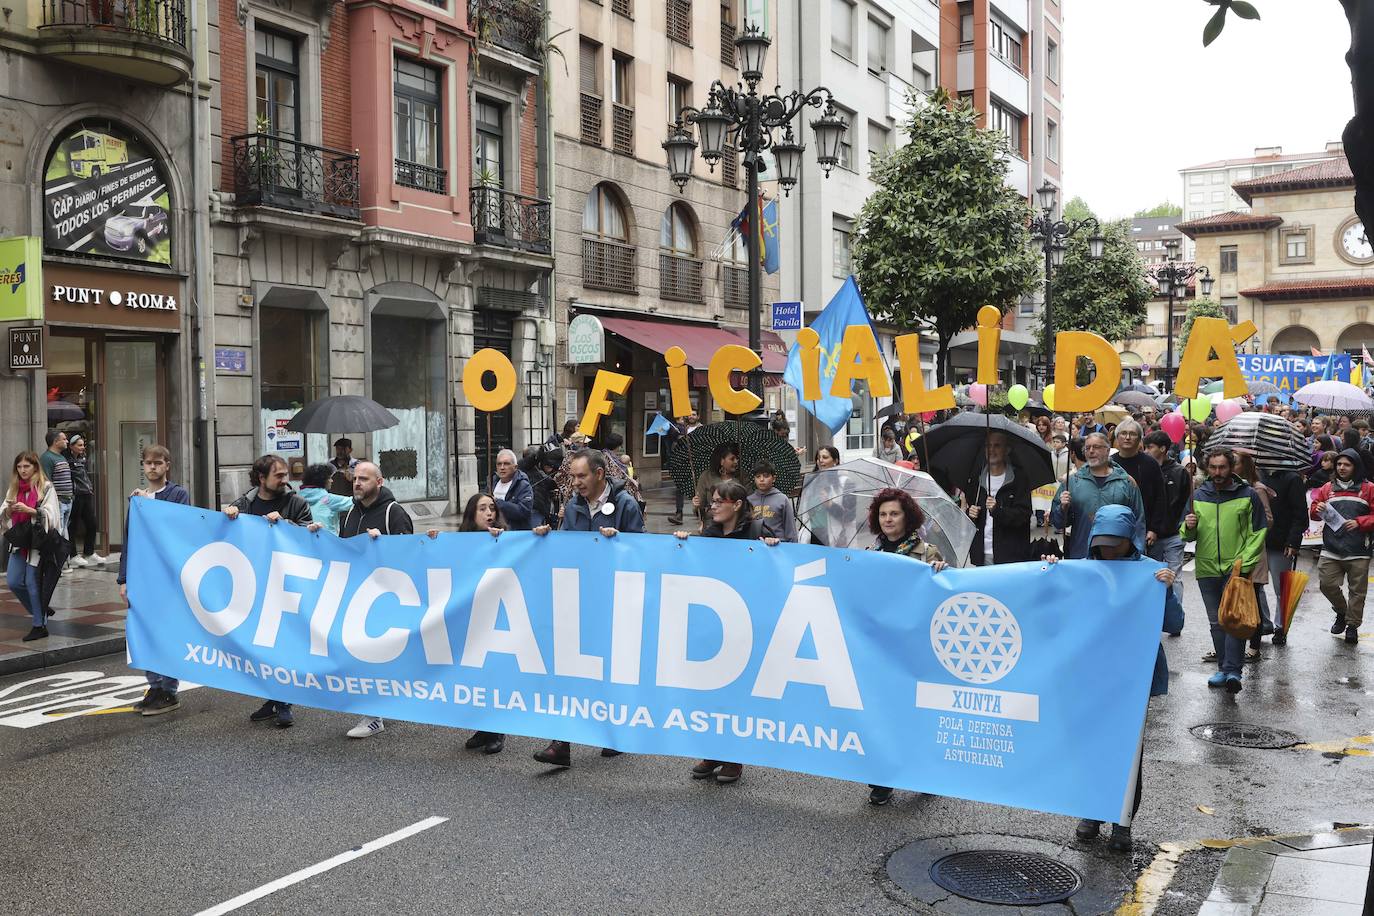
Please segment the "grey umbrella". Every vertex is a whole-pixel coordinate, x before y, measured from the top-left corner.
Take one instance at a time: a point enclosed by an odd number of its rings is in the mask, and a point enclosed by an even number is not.
[[[1122,390],[1115,395],[1113,399],[1114,403],[1127,406],[1157,408],[1156,396],[1133,390]]]
[[[286,429],[297,432],[325,434],[343,432],[368,432],[398,426],[399,420],[388,410],[369,398],[352,395],[337,395],[316,400],[305,406],[289,420]]]

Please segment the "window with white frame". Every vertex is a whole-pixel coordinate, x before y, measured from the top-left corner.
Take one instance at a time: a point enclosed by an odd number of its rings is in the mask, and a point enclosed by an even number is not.
[[[988,129],[999,131],[1007,136],[1012,152],[1024,159],[1024,153],[1022,137],[1022,127],[1024,116],[1003,104],[1000,100],[993,98],[990,103],[987,117]]]
[[[849,60],[854,60],[854,5],[848,0],[832,0],[831,5],[832,50]]]
[[[838,152],[838,165],[848,170],[853,170],[852,150],[852,143],[850,139],[852,132],[851,128],[854,120],[854,113],[835,105],[836,116],[843,121],[847,129],[843,132]]]
[[[891,131],[886,127],[877,123],[870,121],[868,125],[868,149],[870,166],[875,159],[890,151],[890,141]]]
[[[836,223],[832,229],[832,273],[835,278],[846,279],[852,272],[852,232],[847,221],[842,221],[837,216]]]
[[[1019,71],[1022,69],[1022,53],[1024,38],[1024,33],[1008,21],[994,14],[989,18],[990,30],[990,50],[995,56],[999,57]]]
[[[1049,79],[1057,83],[1059,80],[1059,45],[1052,39],[1047,38],[1046,55],[1046,74]]]
[[[1058,126],[1056,122],[1047,119],[1046,126],[1046,155],[1049,160],[1058,162],[1060,157]]]
[[[890,30],[887,24],[871,16],[868,19],[867,69],[874,74],[883,74],[888,68],[888,45]]]
[[[1296,264],[1313,263],[1313,227],[1296,227],[1282,231],[1280,264]]]

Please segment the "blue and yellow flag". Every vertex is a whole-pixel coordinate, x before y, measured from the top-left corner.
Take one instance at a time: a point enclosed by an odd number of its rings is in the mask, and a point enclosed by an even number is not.
[[[762,213],[757,240],[761,264],[765,272],[771,274],[777,273],[779,269],[779,218],[776,200],[765,203],[761,194],[758,202]],[[746,237],[750,230],[751,216],[751,207],[747,203],[730,225]]]

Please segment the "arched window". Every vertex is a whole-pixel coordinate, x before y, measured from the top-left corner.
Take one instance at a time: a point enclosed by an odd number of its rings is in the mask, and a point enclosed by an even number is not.
[[[583,233],[605,239],[623,242],[628,241],[628,224],[624,209],[615,193],[605,184],[599,184],[588,194],[584,210]]]
[[[666,252],[685,257],[696,257],[697,249],[694,221],[687,205],[680,203],[674,203],[662,214],[660,247]]]
[[[1337,351],[1349,353],[1357,356],[1361,354],[1363,348],[1374,348],[1374,326],[1367,323],[1357,323],[1348,327],[1341,333],[1337,343]]]
[[[1297,355],[1310,355],[1312,348],[1319,347],[1319,341],[1316,334],[1306,327],[1294,325],[1281,330],[1274,338],[1270,346],[1270,351],[1276,354]]]

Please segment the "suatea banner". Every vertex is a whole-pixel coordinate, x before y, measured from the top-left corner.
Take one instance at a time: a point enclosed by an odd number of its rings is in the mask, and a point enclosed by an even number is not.
[[[128,644],[134,666],[245,694],[332,710],[564,740],[635,752],[728,760],[1106,821],[1121,821],[1127,810],[1165,601],[1154,562],[1075,561],[941,572],[902,556],[832,548],[649,535],[570,533],[451,534],[341,539],[280,523],[135,498],[130,518]]]

